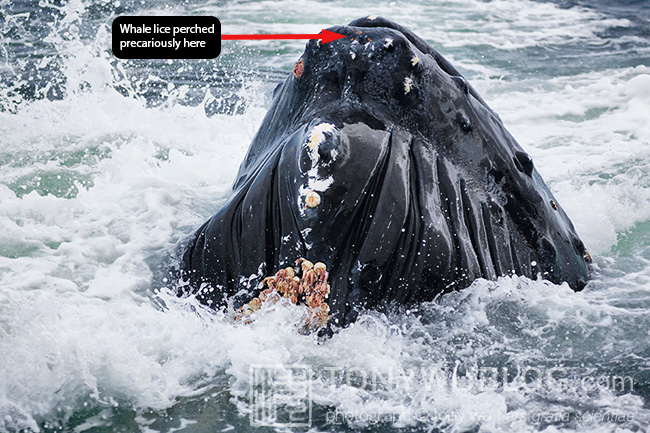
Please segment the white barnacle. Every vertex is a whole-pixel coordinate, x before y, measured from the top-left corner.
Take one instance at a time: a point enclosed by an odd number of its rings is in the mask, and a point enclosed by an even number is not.
[[[356,53],[355,53],[351,51],[349,54],[350,54],[351,59],[354,59],[352,60],[356,59]]]
[[[317,192],[313,191],[309,191],[306,195],[305,198],[305,205],[311,208],[317,207],[320,204],[321,200],[320,196]]]
[[[327,123],[321,123],[312,128],[305,143],[305,146],[312,163],[311,168],[306,172],[307,178],[305,183],[299,187],[299,195],[298,200],[300,212],[304,215],[304,210],[308,207],[317,207],[321,199],[318,192],[322,192],[328,189],[334,181],[332,176],[323,178],[319,173],[319,162],[320,158],[319,149],[320,145],[327,139],[327,134],[335,134],[336,128],[333,124]],[[333,161],[337,153],[335,149],[330,152]],[[306,206],[304,208],[299,204],[303,199]]]
[[[374,15],[372,16],[371,16],[366,17],[370,20],[376,20],[377,18],[378,17]]]
[[[309,135],[307,145],[311,151],[317,150],[319,145],[326,139],[325,132],[333,133],[335,130],[335,126],[329,123],[321,123],[313,128]]]
[[[413,80],[410,76],[406,76],[404,82],[404,86],[405,94],[408,94],[411,90],[413,86]]]
[[[393,46],[393,39],[391,38],[387,38],[386,40],[385,38],[384,48],[389,48]]]
[[[411,60],[411,64],[413,67],[417,65],[420,61],[420,60],[417,56],[413,56]]]
[[[329,123],[321,123],[313,128],[309,134],[306,145],[307,145],[309,155],[312,162],[312,166],[315,167],[319,160],[319,151],[318,153],[319,145],[326,140],[326,133],[332,133],[336,130],[335,126]]]

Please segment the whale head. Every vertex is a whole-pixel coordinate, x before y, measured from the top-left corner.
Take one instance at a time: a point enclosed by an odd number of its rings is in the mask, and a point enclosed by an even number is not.
[[[430,300],[442,292],[463,288],[478,278],[494,279],[507,275],[540,276],[556,283],[566,282],[577,291],[584,286],[589,274],[588,255],[570,220],[535,169],[534,164],[477,92],[445,58],[412,32],[386,19],[369,17],[328,29],[346,37],[326,44],[312,39],[286,79],[275,91],[273,102],[240,168],[230,199],[197,233],[188,246],[183,259],[183,271],[200,299],[213,303],[248,287],[245,297],[254,295],[262,278],[302,257],[325,263],[330,271],[331,294],[328,301],[334,325],[352,322],[360,309]]]

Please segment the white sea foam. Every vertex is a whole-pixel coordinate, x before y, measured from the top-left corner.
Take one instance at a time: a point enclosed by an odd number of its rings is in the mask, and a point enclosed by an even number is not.
[[[217,115],[207,119],[202,106],[145,108],[143,101],[125,98],[106,85],[93,85],[90,91],[75,91],[62,101],[41,100],[24,105],[18,114],[0,113],[1,154],[9,164],[0,173],[0,238],[2,254],[0,261],[0,413],[7,424],[37,429],[35,417],[47,415],[56,409],[70,412],[86,398],[110,407],[123,398],[139,407],[167,408],[180,396],[201,393],[201,376],[225,365],[217,355],[222,349],[214,341],[219,316],[193,313],[191,309],[161,310],[152,300],[152,290],[163,283],[153,275],[174,250],[175,243],[213,213],[225,195],[265,109],[252,107],[244,116]],[[26,183],[44,173],[66,171],[89,178],[84,184],[73,182],[76,192],[70,196],[38,194],[39,187],[25,195],[18,184],[17,193],[7,187],[19,179]],[[199,358],[185,358],[187,351]]]

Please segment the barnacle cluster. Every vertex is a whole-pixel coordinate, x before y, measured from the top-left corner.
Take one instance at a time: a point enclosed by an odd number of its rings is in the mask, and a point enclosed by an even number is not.
[[[306,330],[313,331],[325,326],[329,318],[329,307],[326,301],[330,292],[330,286],[327,282],[328,276],[326,265],[321,262],[314,264],[308,260],[301,258],[296,261],[296,265],[300,265],[299,277],[296,273],[296,269],[289,267],[279,270],[274,276],[265,278],[262,283],[268,287],[255,298],[240,308],[235,315],[235,320],[244,320],[246,324],[251,322],[250,315],[261,308],[264,303],[274,304],[286,297],[291,303],[299,305],[306,305],[308,309],[305,326]]]

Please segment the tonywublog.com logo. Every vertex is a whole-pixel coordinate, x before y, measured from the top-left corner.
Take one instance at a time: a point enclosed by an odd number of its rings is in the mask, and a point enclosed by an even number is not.
[[[276,426],[289,425],[297,427],[310,427],[312,422],[312,408],[311,389],[312,371],[309,366],[301,365],[284,366],[280,365],[253,365],[250,369],[250,422],[252,426]]]
[[[308,365],[251,365],[250,372],[249,406],[251,426],[273,426],[312,427],[312,387],[339,389],[350,387],[362,389],[366,392],[382,392],[395,390],[397,395],[414,391],[426,390],[435,402],[435,394],[445,395],[461,391],[475,393],[488,391],[501,392],[547,393],[572,391],[578,393],[611,392],[619,394],[635,391],[633,377],[601,374],[586,374],[561,367],[536,367],[530,366],[521,368],[493,367],[465,368],[458,362],[448,368],[380,370],[376,368],[350,367],[322,367],[315,369]],[[333,424],[366,420],[370,423],[381,418],[383,422],[426,422],[419,409],[414,417],[404,413],[387,416],[355,414],[351,420],[349,414],[340,409],[335,409],[332,414],[327,413],[324,422]],[[540,413],[529,413],[532,421],[537,417],[560,417],[558,421],[565,419],[569,414],[557,412],[552,414]],[[591,414],[595,416],[608,416],[609,421],[616,421],[621,416],[628,420],[629,414]],[[481,414],[481,418],[487,420],[492,414]]]

